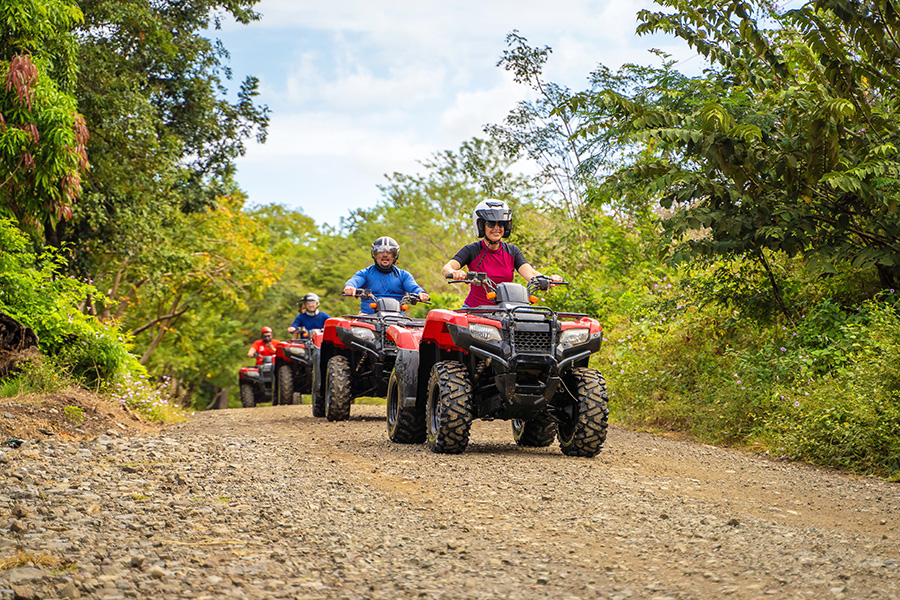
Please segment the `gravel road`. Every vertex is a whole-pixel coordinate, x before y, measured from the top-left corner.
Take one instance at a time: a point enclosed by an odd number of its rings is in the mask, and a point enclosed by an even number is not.
[[[353,406],[351,421],[334,423],[312,418],[308,405],[203,412],[162,432],[134,437],[111,431],[89,442],[40,441],[0,453],[0,600],[39,598],[139,598],[508,599],[592,599],[845,598],[900,599],[900,485],[611,427],[605,449],[594,459],[567,458],[557,448],[523,449],[514,445],[509,422],[475,422],[467,452],[453,456],[432,454],[422,445],[393,445],[387,440],[383,406]]]

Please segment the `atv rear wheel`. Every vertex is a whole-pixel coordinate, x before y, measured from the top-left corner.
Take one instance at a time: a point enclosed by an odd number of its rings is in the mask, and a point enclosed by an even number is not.
[[[351,397],[350,364],[347,357],[340,355],[331,358],[328,362],[325,378],[325,415],[328,421],[348,420],[350,411]]]
[[[255,407],[256,403],[255,399],[254,386],[249,383],[240,383],[240,389],[241,403],[244,408],[250,408]]]
[[[528,420],[512,420],[512,427],[514,438],[517,444],[524,447],[546,447],[552,444],[557,435],[557,424],[548,415],[543,415],[534,419]]]
[[[443,361],[435,364],[432,369],[428,385],[428,392],[426,405],[427,423],[427,446],[435,453],[457,454],[463,452],[468,444],[470,427],[474,416],[472,387],[467,370],[462,364],[456,361]]]
[[[572,369],[571,376],[567,378],[566,386],[574,398],[571,417],[562,417],[558,426],[558,438],[562,452],[569,456],[592,457],[601,451],[607,435],[608,401],[605,380],[598,371],[587,368]]]
[[[277,404],[286,405],[293,404],[294,389],[293,376],[293,372],[290,365],[284,364],[279,367],[277,377]]]
[[[387,425],[389,438],[392,442],[409,444],[425,442],[426,437],[425,412],[415,407],[400,407],[399,382],[396,371],[392,371],[389,380],[387,391]]]

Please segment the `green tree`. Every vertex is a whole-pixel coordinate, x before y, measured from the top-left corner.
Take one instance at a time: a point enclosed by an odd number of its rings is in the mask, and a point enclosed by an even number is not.
[[[86,145],[89,134],[84,119],[78,112],[73,92],[75,70],[75,40],[71,29],[82,22],[82,14],[74,2],[63,0],[11,0],[0,3],[0,213],[15,217],[21,225],[38,234],[44,226],[52,228],[61,221],[71,217],[74,203],[81,192],[81,178],[87,167]]]
[[[251,136],[264,141],[268,110],[255,104],[257,80],[250,76],[240,84],[234,99],[229,100],[227,50],[205,33],[228,17],[245,24],[259,17],[252,9],[258,0],[199,0],[151,2],[147,0],[81,0],[85,23],[78,29],[80,68],[75,91],[92,134],[88,149],[93,166],[84,183],[84,195],[70,222],[47,232],[50,244],[69,244],[77,249],[71,268],[81,276],[92,278],[105,293],[105,301],[89,301],[89,308],[103,320],[125,323],[134,330],[142,361],[158,371],[163,365],[150,359],[192,312],[235,310],[243,308],[247,290],[270,286],[278,271],[259,254],[257,227],[242,212],[244,198],[233,183],[234,162]]]
[[[154,237],[142,241],[149,246],[155,246],[154,261],[130,263],[126,260],[120,263],[107,301],[95,303],[93,309],[106,320],[121,320],[130,327],[142,349],[141,364],[148,364],[152,355],[168,335],[176,330],[185,314],[194,311],[228,314],[244,309],[248,298],[260,295],[278,279],[282,269],[266,250],[266,230],[242,211],[243,196],[237,194],[218,199],[216,208],[186,215],[174,210],[168,215],[164,229],[151,232]]]
[[[804,256],[817,269],[834,272],[837,268],[876,269],[884,286],[893,287],[900,276],[900,222],[897,211],[898,133],[897,105],[891,90],[897,81],[896,50],[890,41],[897,30],[896,14],[889,9],[875,20],[878,4],[815,2],[780,17],[766,5],[743,2],[660,0],[669,12],[641,11],[638,33],[669,32],[685,40],[710,62],[713,67],[678,91],[690,91],[689,101],[672,104],[646,100],[642,90],[597,89],[575,100],[574,107],[615,117],[623,142],[642,145],[648,152],[619,171],[610,182],[659,199],[664,208],[673,210],[665,223],[677,246],[675,258],[690,259],[700,256],[753,257],[768,275],[778,300],[782,298],[771,262],[773,252]],[[764,29],[755,18],[762,15],[776,22],[777,28]]]

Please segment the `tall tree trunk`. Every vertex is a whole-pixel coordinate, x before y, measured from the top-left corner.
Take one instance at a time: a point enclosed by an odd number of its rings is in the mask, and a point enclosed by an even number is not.
[[[776,301],[785,317],[792,323],[794,322],[791,314],[784,302],[780,288],[774,274],[762,248],[758,248],[758,256],[760,261],[768,275]]]
[[[219,388],[214,385],[214,390],[213,397],[210,403],[206,406],[205,410],[214,409],[228,409],[228,404],[229,390],[227,387]]]

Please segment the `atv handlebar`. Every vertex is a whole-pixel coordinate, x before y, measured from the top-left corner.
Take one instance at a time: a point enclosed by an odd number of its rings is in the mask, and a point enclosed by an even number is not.
[[[491,290],[495,290],[497,285],[494,281],[490,279],[486,273],[480,272],[469,271],[466,275],[465,279],[454,279],[452,274],[445,275],[449,283],[464,283],[484,286]],[[528,283],[526,287],[530,294],[534,290],[546,291],[551,287],[558,285],[570,285],[569,282],[563,280],[557,281],[546,275],[535,275]]]
[[[376,300],[375,296],[370,289],[361,289],[357,288],[353,294],[341,294],[345,297],[352,297],[356,298],[365,299]]]
[[[491,280],[486,273],[483,272],[467,271],[465,279],[458,280],[453,278],[452,274],[447,274],[446,277],[451,284],[458,283],[464,283],[474,285],[478,285],[486,287],[491,290],[496,290],[496,283]]]
[[[418,294],[408,293],[404,295],[401,301],[401,304],[406,304],[415,305],[420,303],[422,304],[431,305],[431,302],[419,299]]]
[[[535,275],[528,283],[526,287],[530,294],[534,290],[547,291],[551,287],[558,285],[570,285],[570,283],[564,280],[556,281],[550,277],[545,275]]]

